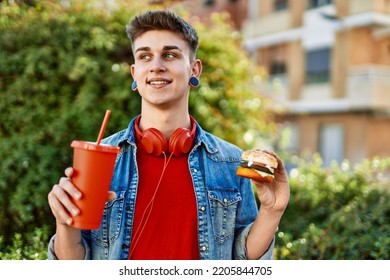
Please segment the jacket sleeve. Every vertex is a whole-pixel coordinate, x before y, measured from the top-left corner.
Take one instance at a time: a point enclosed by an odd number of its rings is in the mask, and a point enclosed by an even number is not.
[[[234,259],[242,260],[246,260],[247,258],[246,241],[251,227],[253,223],[244,228],[244,230],[236,237],[233,250],[233,255]],[[275,241],[275,237],[273,239],[267,250],[259,259],[260,260],[272,260],[273,258],[273,253]]]
[[[237,230],[234,242],[233,251],[233,258],[236,259],[247,260],[247,253],[246,242],[251,228],[258,214],[258,206],[256,202],[254,191],[250,180],[245,178],[239,178],[238,181],[242,198],[242,200],[238,208],[237,217]],[[274,247],[275,237],[274,237],[267,250],[259,259],[264,260],[268,260],[273,259],[273,253]]]
[[[48,259],[51,260],[58,260],[58,259],[55,253],[54,246],[55,238],[55,234],[50,240],[48,246]],[[86,238],[82,238],[82,240],[85,250],[86,253],[85,254],[84,260],[91,260],[92,258],[91,249],[88,243],[85,239]]]

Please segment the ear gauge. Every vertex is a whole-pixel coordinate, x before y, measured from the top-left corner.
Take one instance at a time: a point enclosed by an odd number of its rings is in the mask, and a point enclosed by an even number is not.
[[[194,76],[192,76],[189,81],[190,86],[194,88],[198,86],[199,86],[200,82],[198,78]]]
[[[135,81],[134,80],[131,86],[132,91],[137,91],[138,90],[137,87],[137,82]]]

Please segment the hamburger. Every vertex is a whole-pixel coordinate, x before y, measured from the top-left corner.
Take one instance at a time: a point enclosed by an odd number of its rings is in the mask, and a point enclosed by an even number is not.
[[[255,150],[248,150],[243,152],[241,156],[241,162],[239,167],[237,168],[236,175],[243,177],[249,178],[257,181],[266,182],[271,182],[274,178],[274,169],[278,168],[278,163],[275,157],[267,153],[257,149]]]

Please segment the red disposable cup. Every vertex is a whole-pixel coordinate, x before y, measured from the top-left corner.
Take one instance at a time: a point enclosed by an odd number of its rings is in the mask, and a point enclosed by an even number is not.
[[[79,208],[80,212],[77,216],[73,217],[73,221],[72,226],[81,229],[96,229],[99,227],[102,217],[105,204],[107,202],[108,194],[113,173],[116,158],[121,149],[116,146],[112,146],[101,144],[97,145],[96,143],[92,142],[79,141],[75,140],[70,144],[74,149],[73,167],[74,171],[72,178],[73,184],[78,188],[82,195],[79,200],[73,200],[73,203]]]

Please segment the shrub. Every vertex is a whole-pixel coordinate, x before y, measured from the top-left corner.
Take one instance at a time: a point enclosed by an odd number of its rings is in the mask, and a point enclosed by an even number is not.
[[[390,158],[367,160],[353,168],[345,161],[339,166],[335,164],[329,169],[322,168],[322,161],[317,155],[311,163],[301,161],[298,168],[291,171],[290,181],[291,191],[290,202],[280,224],[277,236],[277,247],[274,253],[278,259],[390,259],[390,204],[389,181],[382,173],[390,166]]]
[[[47,259],[47,244],[51,234],[46,226],[41,228],[36,228],[34,231],[25,233],[16,233],[12,236],[10,244],[8,246],[2,242],[4,238],[0,237],[0,260],[43,260]]]

